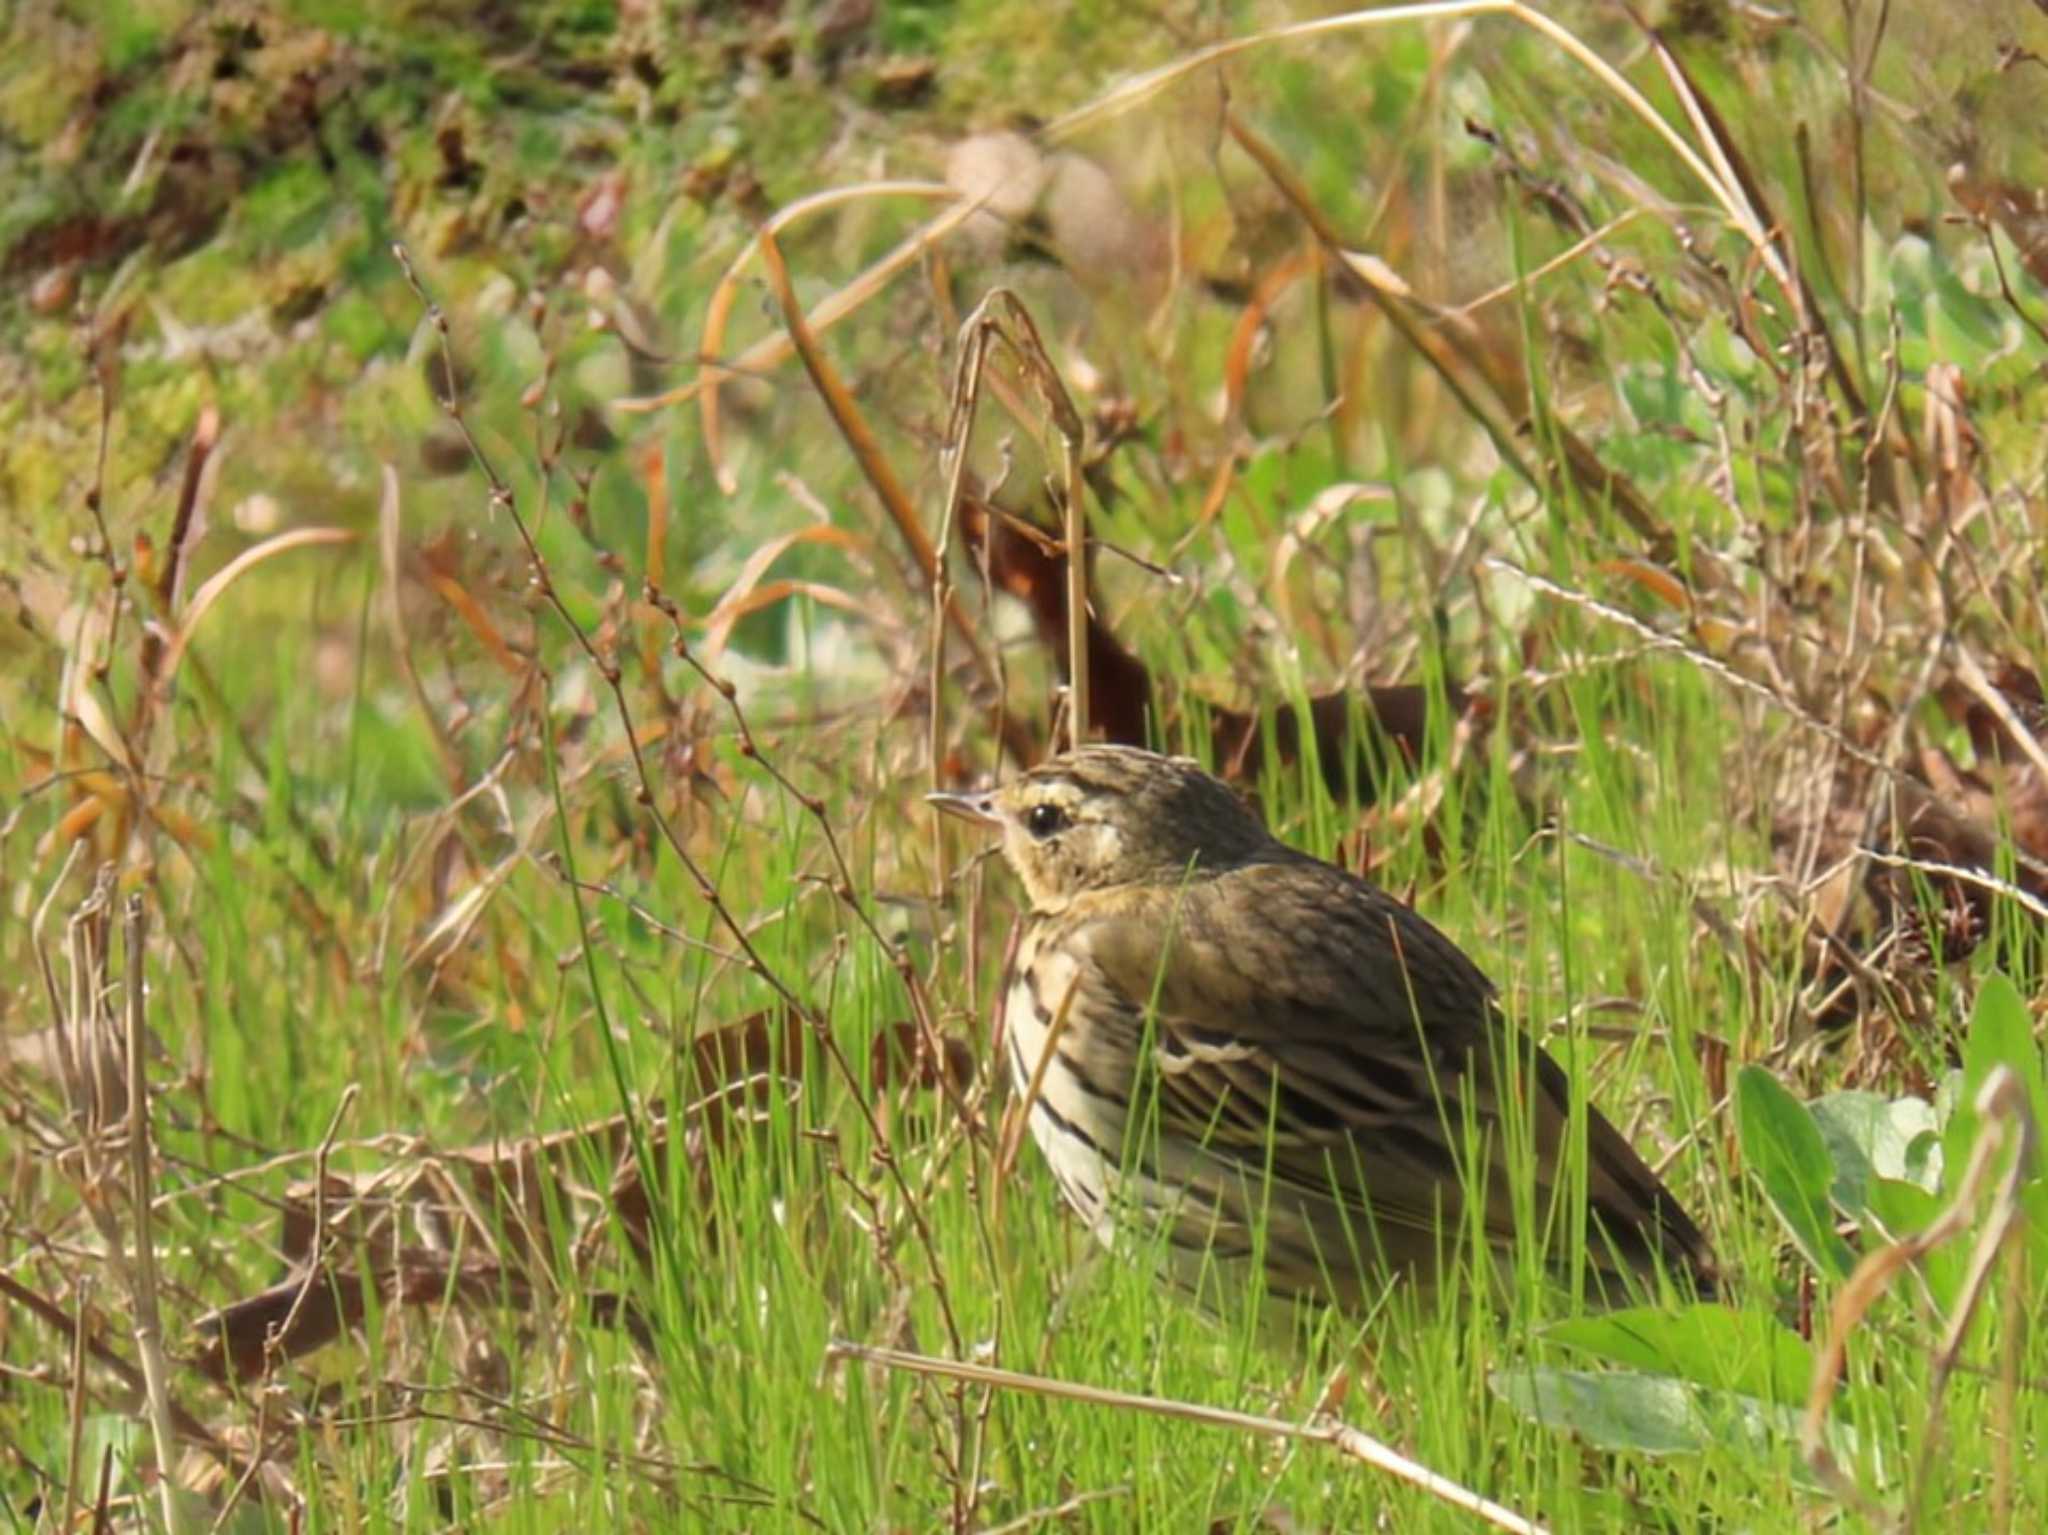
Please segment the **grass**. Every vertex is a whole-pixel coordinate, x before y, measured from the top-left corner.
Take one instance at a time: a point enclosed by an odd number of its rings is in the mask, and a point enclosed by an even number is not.
[[[155,1528],[1471,1529],[1473,1516],[1316,1443],[832,1357],[836,1341],[1303,1423],[1350,1359],[1345,1417],[1437,1473],[1554,1530],[2032,1527],[2043,1517],[2045,1188],[2009,1147],[2041,1119],[2040,731],[2043,274],[2016,208],[2045,173],[2010,71],[1944,37],[1937,7],[1780,22],[1675,6],[1662,21],[1682,77],[1619,12],[1556,12],[1647,97],[1642,110],[1510,21],[1379,26],[1230,62],[1234,137],[1201,70],[1138,102],[1111,82],[1277,20],[1264,6],[1194,11],[1100,59],[1048,53],[1002,6],[906,7],[881,34],[935,58],[936,98],[889,112],[867,105],[867,55],[833,65],[759,19],[534,3],[425,39],[409,6],[253,7],[240,34],[183,5],[131,6],[104,36],[52,6],[10,20],[14,58],[97,57],[101,104],[9,64],[0,105],[25,195],[0,222],[11,273],[70,281],[69,303],[6,299],[5,655],[0,681],[7,1194],[0,1198],[0,1509],[23,1530],[107,1507]],[[1340,1319],[1306,1352],[1160,1298],[1143,1251],[1098,1254],[1029,1145],[1002,1179],[986,1030],[1018,891],[953,833],[936,842],[920,791],[995,765],[996,710],[956,639],[933,670],[929,588],[797,367],[727,384],[721,466],[686,408],[631,416],[609,402],[684,383],[708,299],[761,212],[826,186],[933,171],[961,127],[1031,111],[1116,172],[1180,282],[968,248],[864,304],[821,342],[928,528],[939,518],[953,325],[993,281],[1018,287],[1101,443],[1088,513],[1099,538],[1099,611],[1160,682],[1162,739],[1207,750],[1205,713],[1386,680],[1457,681],[1488,707],[1460,728],[1439,701],[1425,746],[1361,809],[1265,743],[1256,790],[1276,830],[1407,895],[1496,977],[1505,1002],[1702,1216],[1733,1282],[1724,1306],[1587,1314],[1521,1250],[1514,1282]],[[145,903],[152,1262],[138,1262],[123,1101],[65,1087],[52,1034],[114,1062],[132,988],[120,904]],[[931,210],[860,198],[777,236],[800,296],[813,305]],[[953,579],[1026,730],[1045,740],[1050,645],[960,559]],[[229,1385],[206,1373],[216,1341],[342,1303],[292,1279],[311,1255],[368,1291],[361,1318]],[[973,463],[1017,513],[1054,523],[1038,486],[1060,461],[1018,375],[1016,417],[987,392]],[[1743,160],[1771,250],[1809,279],[1811,320],[1647,117]],[[1420,296],[1274,279],[1321,217]],[[170,676],[162,648],[204,581],[274,532],[319,524],[354,541],[278,551],[229,583]],[[775,295],[749,272],[723,356],[779,329]],[[396,236],[451,324],[448,352],[385,242]],[[101,464],[93,338],[110,336],[111,426]],[[181,491],[203,405],[228,429]],[[1724,140],[1690,120],[1685,78],[1732,123]],[[1344,480],[1387,489],[1319,517],[1315,498]],[[1560,471],[1578,438],[1626,483]],[[611,173],[624,203],[609,230],[587,199]],[[1883,1269],[1951,1208],[1947,1241]],[[823,520],[750,579],[750,553]],[[191,548],[172,550],[180,504],[205,513]],[[161,123],[218,158],[167,157]],[[1962,1188],[1982,1135],[2007,1148]]]

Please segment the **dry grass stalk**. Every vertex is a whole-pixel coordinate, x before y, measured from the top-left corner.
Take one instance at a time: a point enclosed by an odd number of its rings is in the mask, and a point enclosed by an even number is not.
[[[976,1383],[991,1389],[1012,1390],[1127,1411],[1143,1412],[1235,1431],[1322,1444],[1419,1489],[1434,1498],[1513,1535],[1544,1535],[1545,1527],[1495,1503],[1433,1471],[1357,1428],[1321,1414],[1303,1424],[1196,1403],[1122,1392],[1052,1378],[836,1340],[827,1346],[827,1362],[857,1361],[888,1369]]]

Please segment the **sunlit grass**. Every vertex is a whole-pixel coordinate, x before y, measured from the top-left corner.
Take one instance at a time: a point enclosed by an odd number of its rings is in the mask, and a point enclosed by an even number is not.
[[[94,478],[92,352],[70,314],[7,312],[1,873],[9,1039],[55,1022],[35,954],[56,962],[60,1013],[66,922],[102,856],[149,903],[154,1179],[172,1393],[236,1458],[262,1439],[279,1479],[254,1479],[232,1528],[1472,1529],[1471,1517],[1321,1446],[830,1360],[838,1340],[1304,1422],[1342,1366],[1339,1412],[1424,1465],[1554,1531],[1857,1526],[1854,1500],[1817,1480],[1797,1440],[1806,1380],[1768,1399],[1699,1393],[1698,1443],[1653,1453],[1554,1428],[1508,1398],[1527,1371],[1611,1380],[1624,1361],[1553,1329],[1589,1310],[1549,1271],[1577,1216],[1535,1211],[1509,1281],[1399,1294],[1302,1347],[1276,1343],[1249,1306],[1208,1316],[1162,1292],[1146,1244],[1098,1251],[1033,1148],[997,1179],[988,1023],[1020,894],[955,838],[946,882],[921,797],[941,709],[944,770],[987,770],[991,713],[948,669],[931,695],[925,594],[794,366],[728,389],[737,496],[720,499],[685,415],[633,420],[602,403],[678,382],[716,279],[754,210],[675,190],[758,168],[769,200],[928,167],[961,118],[1064,111],[1264,10],[1052,58],[1008,7],[891,12],[897,46],[964,40],[931,118],[841,113],[799,45],[799,111],[755,37],[723,23],[618,40],[668,73],[620,69],[609,96],[546,74],[601,57],[606,7],[546,12],[539,54],[464,34],[399,48],[423,75],[362,65],[317,143],[300,144],[220,207],[197,251],[155,252],[124,266],[121,289],[88,264],[86,304],[143,301],[117,370],[103,517],[78,508]],[[1064,364],[1085,361],[1087,408],[1130,404],[1132,435],[1102,464],[1095,530],[1175,578],[1105,554],[1095,574],[1106,620],[1152,666],[1175,710],[1161,744],[1206,751],[1208,705],[1299,708],[1315,692],[1372,679],[1470,688],[1485,703],[1463,736],[1439,698],[1426,749],[1387,754],[1371,809],[1333,799],[1312,762],[1257,755],[1260,804],[1293,843],[1408,895],[1497,981],[1507,1015],[1544,1044],[1703,1220],[1726,1274],[1732,1337],[1819,1345],[1845,1285],[1795,1251],[1741,1144],[1733,1087],[1759,1063],[1807,1101],[1845,1086],[1939,1101],[1995,968],[2038,992],[2041,940],[2021,902],[1992,908],[1994,942],[1945,969],[1890,950],[1854,956],[1872,968],[1822,1028],[1826,956],[1876,945],[1786,848],[1821,830],[1849,854],[1895,837],[1885,786],[1930,764],[1996,777],[1950,672],[1957,654],[2039,669],[2042,309],[2009,231],[1943,223],[1948,151],[1896,126],[1929,65],[1934,7],[1899,7],[1852,102],[1833,62],[1867,37],[1688,13],[1670,33],[1785,219],[1871,431],[1821,367],[1796,379],[1783,294],[1636,117],[1525,30],[1399,28],[1231,64],[1232,102],[1290,155],[1319,207],[1429,301],[1530,277],[1475,329],[1427,316],[1467,364],[1503,351],[1555,415],[1511,441],[1533,463],[1561,450],[1561,423],[1631,479],[1669,542],[1640,539],[1613,507],[1562,477],[1537,491],[1507,466],[1359,293],[1279,294],[1244,399],[1223,409],[1223,359],[1244,301],[1218,295],[1287,255],[1298,222],[1215,123],[1208,74],[1080,146],[1132,173],[1189,267],[1170,305],[1126,313],[1105,274],[965,262],[901,285],[830,337],[887,449],[928,510],[939,471],[947,325],[993,280],[1018,285]],[[1851,1335],[1828,1441],[1857,1484],[1927,1528],[2039,1523],[2048,1351],[2036,1312],[2048,1218],[2037,1181],[1952,1373],[1939,1352],[1969,1252],[1999,1206],[1982,1191],[1948,1246],[1899,1279]],[[322,1256],[339,1270],[396,1250],[490,1267],[496,1289],[373,1299],[361,1324],[262,1381],[222,1388],[192,1364],[202,1318],[287,1278],[283,1208],[323,1165],[375,1179],[626,1115],[639,1138],[564,1156],[523,1207],[527,1222],[425,1203],[364,1236],[352,1213]],[[136,1383],[89,1365],[74,1394],[70,1334],[9,1293],[0,1500],[22,1527],[91,1507],[104,1454],[112,1490],[157,1518]],[[80,1120],[43,1072],[9,1068],[0,1268],[131,1355],[130,1290],[85,1217]],[[186,592],[261,536],[261,517],[354,531],[349,549],[296,550],[239,582],[198,632],[165,698],[149,709],[143,623],[177,491],[177,455],[201,402],[228,412]],[[743,561],[762,540],[823,515],[854,547],[798,546],[773,574],[832,584],[896,621],[869,627],[801,594],[750,615],[725,662],[760,756],[644,598],[651,485],[671,498],[664,591],[692,645]],[[197,131],[274,84],[263,57],[216,97],[176,83],[177,6],[125,8],[100,54],[124,78],[109,145],[50,206],[106,194],[140,163],[150,123]],[[439,344],[386,243],[399,235],[452,319],[465,416],[547,562],[546,599],[435,394]],[[785,251],[807,302],[928,212],[880,204],[809,226]],[[802,1045],[737,1087],[695,1069],[704,1042],[789,1007]],[[1851,1233],[1860,1252],[1909,1235],[1953,1197],[1965,1146]],[[667,359],[631,356],[596,326],[585,268],[603,265],[640,306]],[[1976,80],[1983,137],[2038,186],[2031,110],[2009,122],[2005,75]],[[1677,99],[1614,14],[1569,18],[1681,127]],[[1051,664],[1007,606],[1008,708],[1042,718]],[[943,1085],[881,1047],[932,1027],[981,1075]],[[577,231],[600,162],[624,177],[616,248]],[[367,148],[349,106],[460,133],[473,178],[427,130]],[[379,63],[389,8],[304,12]],[[1968,449],[1943,471],[1935,368],[1954,363]],[[148,721],[137,818],[102,722]],[[194,1529],[223,1501],[218,1454],[186,1447]],[[2038,1074],[2038,1018],[2000,1023],[2004,1064]],[[1598,260],[1545,265],[1581,238],[1554,189],[1606,230]],[[1026,512],[1044,466],[1024,422],[1010,432]],[[1301,515],[1333,481],[1372,487],[1338,519]],[[602,659],[620,667],[648,777],[636,769]],[[748,287],[729,351],[780,323]],[[96,654],[75,613],[134,602]],[[1909,906],[1938,929],[1944,896],[1922,869]],[[2026,878],[2002,815],[1999,880]],[[1343,400],[1324,398],[1323,357],[1337,354]],[[652,1181],[644,1226],[623,1168]]]

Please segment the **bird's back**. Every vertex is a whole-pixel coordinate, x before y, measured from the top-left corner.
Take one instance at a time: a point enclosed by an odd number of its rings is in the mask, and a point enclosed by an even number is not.
[[[1228,1263],[1261,1248],[1270,1289],[1353,1299],[1394,1268],[1431,1276],[1469,1233],[1506,1247],[1526,1221],[1551,1222],[1561,1210],[1571,1112],[1566,1074],[1500,1017],[1485,975],[1447,938],[1407,906],[1345,871],[1274,843],[1223,868],[1193,869],[1179,884],[1105,888],[1030,921],[1006,1008],[1009,1066],[1020,1091],[1031,1081],[1055,1017],[1069,1015],[1041,1080],[1031,1126],[1072,1203],[1106,1240],[1123,1210],[1160,1225],[1174,1250]],[[1708,1287],[1713,1263],[1700,1230],[1615,1129],[1589,1105],[1584,1114],[1590,1267],[1595,1271],[1669,1269]]]

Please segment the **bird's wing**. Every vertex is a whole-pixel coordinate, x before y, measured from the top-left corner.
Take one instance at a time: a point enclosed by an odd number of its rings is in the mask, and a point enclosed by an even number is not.
[[[1326,864],[1291,859],[1193,879],[1174,895],[1172,910],[1109,915],[1091,925],[1089,952],[1100,981],[1150,1021],[1155,1071],[1139,1088],[1154,1095],[1161,1134],[1202,1143],[1211,1157],[1256,1169],[1275,1196],[1291,1198],[1315,1216],[1370,1230],[1383,1255],[1427,1261],[1438,1242],[1456,1242],[1474,1149],[1482,1148],[1485,1199],[1478,1225],[1489,1243],[1511,1243],[1521,1210],[1542,1221],[1555,1207],[1571,1111],[1566,1073],[1499,1017],[1489,981],[1455,945],[1402,903]],[[1707,1274],[1707,1245],[1690,1219],[1613,1127],[1590,1107],[1586,1110],[1588,1202],[1614,1252],[1595,1251],[1596,1262],[1648,1269],[1657,1261]],[[1504,1118],[1528,1141],[1534,1184],[1518,1201],[1502,1139]],[[1519,1112],[1505,1114],[1504,1088]]]

